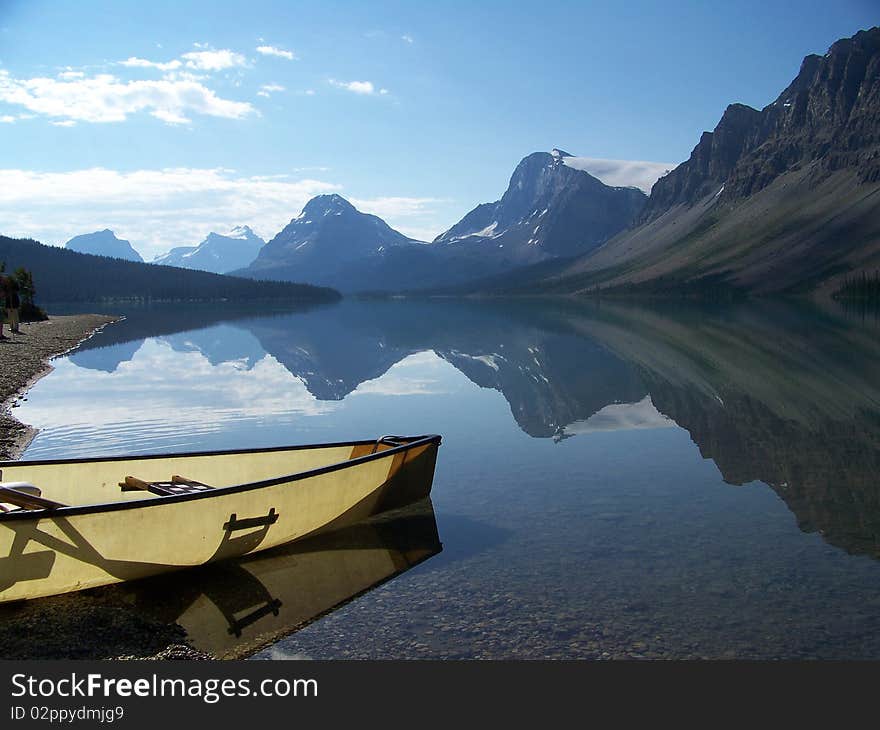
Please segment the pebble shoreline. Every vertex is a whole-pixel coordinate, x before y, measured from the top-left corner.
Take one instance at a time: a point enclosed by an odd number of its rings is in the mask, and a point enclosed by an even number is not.
[[[19,458],[36,433],[34,429],[18,421],[11,412],[17,402],[34,383],[52,370],[49,360],[69,351],[111,322],[117,321],[118,317],[94,314],[52,316],[45,322],[22,323],[20,335],[10,334],[8,327],[4,327],[4,334],[11,339],[0,340],[0,460],[10,460]]]

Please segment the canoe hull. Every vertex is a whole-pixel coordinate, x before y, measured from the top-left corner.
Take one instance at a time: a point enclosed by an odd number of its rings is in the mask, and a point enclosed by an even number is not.
[[[373,454],[358,454],[367,445],[353,446],[348,460],[284,477],[215,489],[206,494],[140,499],[33,513],[11,513],[0,519],[0,602],[41,597],[140,578],[262,551],[325,531],[353,524],[379,512],[423,499],[430,494],[439,438],[426,438]],[[149,457],[149,468],[163,474],[187,457]],[[224,458],[224,454],[197,456],[190,467],[205,472],[212,458]],[[26,462],[17,471],[14,464],[3,464],[4,478],[27,476]],[[238,453],[238,464],[251,454],[264,456],[265,452]],[[38,474],[40,464],[34,464],[31,472]],[[108,468],[103,461],[94,471]]]

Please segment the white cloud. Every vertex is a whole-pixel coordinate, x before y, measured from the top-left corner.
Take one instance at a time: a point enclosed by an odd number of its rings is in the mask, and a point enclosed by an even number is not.
[[[401,40],[410,45],[414,43],[414,41],[413,37],[407,34],[405,34],[401,36]]]
[[[649,194],[654,183],[663,175],[676,167],[678,163],[618,160],[580,157],[565,157],[564,161],[566,165],[589,173],[607,185],[614,186],[630,186],[639,188]]]
[[[277,84],[266,84],[261,86],[259,91],[257,92],[257,96],[268,97],[273,93],[278,92],[285,91],[285,87],[281,85]]]
[[[236,225],[249,224],[261,237],[270,238],[299,213],[307,201],[316,195],[341,191],[341,186],[332,182],[310,178],[294,179],[284,175],[243,176],[224,168],[175,168],[121,172],[101,167],[65,172],[41,172],[13,169],[0,169],[0,217],[5,235],[34,238],[45,243],[60,245],[79,233],[109,228],[130,241],[147,261],[175,246],[198,244],[209,231],[229,229]],[[388,197],[352,198],[352,203],[362,211],[378,215],[409,235],[424,240],[430,236],[415,235],[411,226],[417,230],[433,217],[432,205],[443,201],[431,198]]]
[[[349,198],[350,202],[360,211],[378,216],[405,235],[416,240],[428,242],[432,241],[444,229],[434,220],[436,206],[450,202],[443,198],[390,196],[373,198]]]
[[[383,218],[420,215],[425,212],[428,206],[448,201],[438,198],[392,197],[365,198],[349,198],[350,203],[363,212],[369,213]]]
[[[341,81],[334,79],[329,79],[329,83],[335,87],[340,88],[359,95],[387,94],[388,90],[383,88],[377,90],[373,83],[369,81]]]
[[[304,93],[309,96],[314,96],[316,92],[312,89],[307,89]]]
[[[182,61],[175,59],[168,62],[155,62],[135,57],[131,57],[126,60],[119,62],[122,66],[138,68],[154,68],[161,71],[171,71],[180,68]]]
[[[256,48],[257,52],[263,55],[279,57],[289,60],[296,60],[297,58],[295,52],[268,45],[262,45]]]
[[[193,69],[207,71],[218,71],[236,67],[242,67],[247,65],[247,60],[243,55],[226,49],[222,50],[216,50],[211,49],[190,52],[182,54],[181,58],[185,60],[186,66]],[[203,45],[196,44],[200,49]]]
[[[11,115],[2,115],[4,116],[0,116],[0,123],[13,123],[16,121],[16,117]]]
[[[80,71],[72,70],[66,70],[59,73],[58,77],[65,80],[71,80],[81,78],[85,76],[84,72]]]
[[[71,127],[76,125],[76,122],[72,120],[65,120],[63,121],[54,121],[50,122],[52,125],[62,127]]]
[[[24,107],[29,111],[54,118],[90,122],[123,122],[131,113],[146,112],[168,123],[181,123],[189,121],[187,114],[194,113],[224,118],[239,119],[256,112],[250,104],[221,98],[212,90],[194,80],[173,79],[124,81],[110,74],[99,74],[92,77],[63,80],[44,78],[16,79],[4,70],[0,70],[0,101]]]
[[[198,74],[185,70],[174,70],[163,74],[162,79],[169,81],[187,81],[200,82],[208,78],[203,74]]]
[[[78,233],[110,228],[131,242],[147,260],[176,246],[197,244],[209,231],[228,229],[243,223],[250,224],[259,235],[270,238],[299,213],[305,203],[315,195],[340,191],[340,185],[313,179],[294,180],[283,176],[240,176],[227,169],[182,168],[121,172],[101,167],[60,173],[10,169],[0,170],[0,217],[5,235],[32,237],[45,243],[61,244]]]
[[[444,232],[445,228],[442,224],[438,223],[429,224],[424,226],[413,226],[405,223],[392,226],[396,230],[408,237],[414,240],[427,243],[431,242],[439,235]]]

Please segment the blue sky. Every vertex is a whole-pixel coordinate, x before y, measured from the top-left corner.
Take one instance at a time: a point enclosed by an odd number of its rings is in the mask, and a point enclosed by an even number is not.
[[[270,238],[316,193],[336,191],[410,235],[430,239],[478,203],[499,198],[516,163],[529,152],[557,147],[591,159],[654,162],[658,172],[687,158],[702,131],[713,128],[727,104],[740,101],[760,108],[773,100],[795,75],[804,56],[880,21],[877,0],[712,3],[702,2],[267,2],[104,2],[48,0],[0,0],[0,232],[57,244],[79,233],[110,226],[149,258],[175,245],[195,245],[210,231],[246,224]]]

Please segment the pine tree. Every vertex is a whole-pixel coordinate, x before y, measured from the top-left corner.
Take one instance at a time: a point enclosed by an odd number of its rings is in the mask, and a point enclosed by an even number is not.
[[[23,267],[20,267],[15,271],[14,276],[19,286],[20,295],[23,302],[28,305],[33,305],[36,291],[31,272]]]

